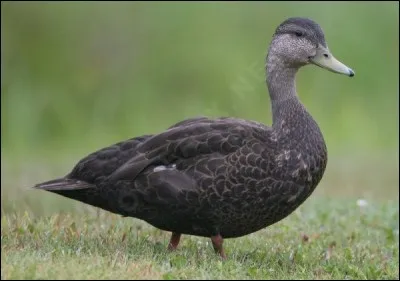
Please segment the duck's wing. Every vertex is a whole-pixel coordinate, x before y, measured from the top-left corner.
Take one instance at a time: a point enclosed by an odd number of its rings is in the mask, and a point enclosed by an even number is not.
[[[150,166],[165,166],[172,165],[177,161],[184,159],[191,159],[206,155],[218,153],[224,155],[234,152],[241,147],[247,142],[254,138],[260,138],[266,132],[261,132],[257,130],[258,134],[255,134],[255,127],[235,123],[224,120],[214,120],[208,119],[203,122],[195,122],[182,126],[173,127],[162,133],[152,136],[138,146],[134,156],[109,176],[111,181],[128,180],[132,181],[144,170]]]
[[[70,173],[64,177],[40,183],[35,185],[34,188],[48,190],[75,190],[93,188],[97,187],[95,184],[101,182],[127,161],[136,155],[137,147],[154,135],[143,135],[126,140],[101,149],[90,154],[81,159],[74,167]],[[181,121],[171,126],[171,128],[185,126],[198,122],[210,120],[206,117],[196,117]]]

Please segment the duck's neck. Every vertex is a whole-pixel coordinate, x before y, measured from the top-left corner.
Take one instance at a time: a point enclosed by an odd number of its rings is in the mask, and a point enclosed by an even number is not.
[[[273,126],[293,116],[294,111],[298,108],[304,108],[298,98],[296,90],[295,79],[296,74],[299,68],[297,67],[290,66],[286,64],[276,56],[268,55],[266,63],[266,69],[267,83],[272,107],[273,121]]]

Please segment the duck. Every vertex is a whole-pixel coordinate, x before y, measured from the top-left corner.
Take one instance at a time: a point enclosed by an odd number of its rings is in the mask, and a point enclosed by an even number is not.
[[[223,243],[225,239],[241,237],[258,231],[276,223],[289,216],[312,194],[324,175],[327,163],[327,149],[321,129],[300,100],[296,90],[296,74],[303,66],[314,65],[332,72],[353,77],[355,72],[334,57],[328,47],[322,28],[312,19],[292,16],[278,25],[272,37],[265,61],[266,81],[272,109],[272,125],[268,126],[259,122],[231,117],[210,118],[203,116],[185,119],[158,133],[139,136],[103,148],[88,155],[79,161],[66,176],[34,185],[34,188],[51,192],[119,215],[144,221],[154,227],[172,233],[167,249],[176,251],[182,235],[188,235],[210,238],[215,251],[221,258],[226,259]]]

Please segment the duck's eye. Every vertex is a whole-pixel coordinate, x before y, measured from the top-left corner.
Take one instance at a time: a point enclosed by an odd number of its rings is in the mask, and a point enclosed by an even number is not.
[[[295,31],[295,35],[298,37],[302,37],[303,36],[303,32],[301,31]]]

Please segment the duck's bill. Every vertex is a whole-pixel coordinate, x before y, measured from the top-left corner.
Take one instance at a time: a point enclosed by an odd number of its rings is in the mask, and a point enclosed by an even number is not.
[[[339,61],[330,53],[329,49],[328,49],[321,46],[317,49],[317,52],[315,56],[310,58],[310,62],[316,65],[333,72],[346,75],[352,77],[355,75],[355,72],[350,68],[345,65]]]

